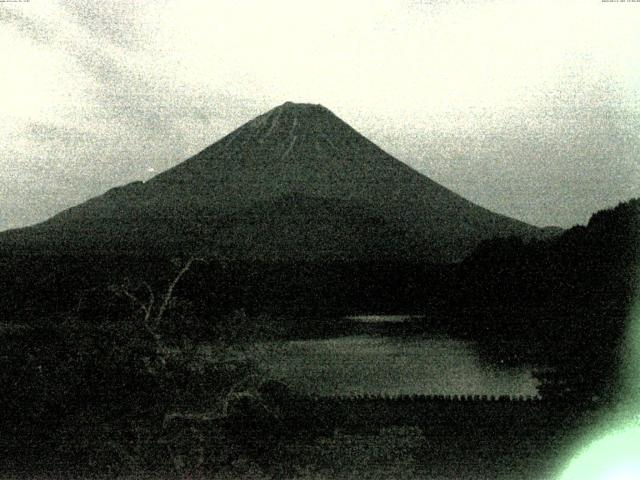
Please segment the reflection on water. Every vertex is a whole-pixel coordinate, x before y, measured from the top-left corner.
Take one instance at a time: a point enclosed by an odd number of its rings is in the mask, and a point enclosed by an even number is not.
[[[425,318],[420,315],[357,315],[355,316],[348,316],[343,318],[357,322],[364,323],[397,323],[420,319]]]
[[[493,365],[483,362],[471,342],[454,339],[441,335],[415,337],[399,336],[379,336],[367,334],[360,334],[335,338],[288,341],[278,345],[268,360],[271,376],[285,382],[299,392],[320,395],[375,394],[398,395],[404,394],[483,395],[536,395],[536,384],[529,368],[510,368]]]

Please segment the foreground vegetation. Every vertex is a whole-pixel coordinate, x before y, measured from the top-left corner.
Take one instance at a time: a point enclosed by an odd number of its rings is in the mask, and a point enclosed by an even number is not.
[[[261,375],[253,338],[258,326],[241,312],[203,322],[195,318],[189,304],[176,299],[173,292],[194,261],[190,260],[180,267],[164,291],[159,293],[146,283],[132,285],[128,282],[112,286],[107,294],[100,292],[101,308],[112,308],[96,318],[89,315],[95,308],[95,297],[65,315],[36,325],[7,325],[2,330],[1,371],[3,417],[0,454],[9,471],[48,469],[57,467],[92,471],[166,469],[177,473],[204,463],[205,453],[191,444],[201,436],[189,427],[175,429],[173,425],[200,421],[224,431],[225,421],[233,414],[232,403],[245,398],[267,419],[271,407],[263,394],[265,383]],[[224,456],[231,450],[243,451],[240,438],[227,435],[215,453]]]

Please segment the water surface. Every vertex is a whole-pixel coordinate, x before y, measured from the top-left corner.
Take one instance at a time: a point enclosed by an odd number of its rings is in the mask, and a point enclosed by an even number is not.
[[[413,336],[361,333],[333,338],[294,340],[280,343],[268,357],[269,368],[271,376],[285,382],[300,393],[322,395],[375,394],[398,395],[404,394],[481,395],[536,395],[536,382],[529,367],[509,367],[482,360],[473,342],[455,339],[441,334]],[[377,323],[385,319],[381,316],[368,316],[362,321]],[[392,321],[399,322],[406,320],[393,315]]]

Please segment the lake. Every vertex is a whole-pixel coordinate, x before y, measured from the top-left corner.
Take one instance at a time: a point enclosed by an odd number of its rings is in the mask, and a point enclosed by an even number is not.
[[[515,367],[491,363],[482,359],[474,342],[450,338],[443,334],[435,334],[414,336],[385,334],[373,329],[372,333],[362,333],[362,325],[370,324],[374,327],[384,323],[391,326],[413,320],[411,316],[385,316],[348,317],[359,325],[358,334],[338,336],[331,338],[309,339],[286,341],[278,344],[268,356],[270,376],[286,383],[297,392],[316,395],[399,395],[403,394],[482,395],[536,395],[536,383],[530,367]]]

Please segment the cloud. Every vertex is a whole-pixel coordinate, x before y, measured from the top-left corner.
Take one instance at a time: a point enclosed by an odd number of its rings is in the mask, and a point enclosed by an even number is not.
[[[0,141],[0,197],[4,206],[5,225],[14,226],[41,220],[61,209],[66,208],[119,184],[148,176],[152,171],[165,169],[205,146],[217,137],[251,117],[244,100],[219,92],[203,92],[181,89],[178,84],[154,74],[146,56],[131,50],[127,41],[111,43],[116,32],[105,33],[99,25],[109,24],[114,11],[101,9],[94,15],[75,4],[72,15],[67,15],[66,10],[52,9],[47,15],[0,7],[0,22],[15,32],[7,49],[16,60],[12,85],[3,78],[5,90],[11,92],[13,102],[4,104],[4,118],[12,120],[4,124],[4,141]],[[37,62],[20,64],[20,56]],[[24,198],[39,199],[25,203]]]
[[[101,37],[103,40],[128,50],[142,50],[151,41],[151,37],[145,29],[142,21],[145,11],[144,2],[119,1],[109,2],[97,2],[86,0],[77,0],[72,2],[60,2],[60,7],[70,14],[76,22],[91,33],[95,37]]]

